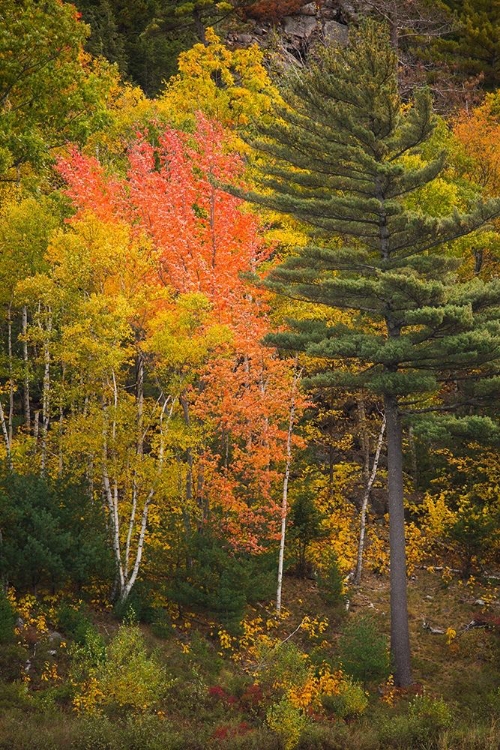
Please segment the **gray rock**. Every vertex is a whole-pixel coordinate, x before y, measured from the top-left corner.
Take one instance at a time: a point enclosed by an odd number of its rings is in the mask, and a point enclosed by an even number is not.
[[[51,631],[48,635],[48,640],[50,644],[50,645],[54,646],[55,645],[59,645],[64,639],[64,638],[61,633],[60,633],[56,631]]]
[[[323,22],[323,34],[326,41],[343,45],[347,44],[348,38],[348,27],[333,20]]]
[[[236,35],[236,42],[245,46],[249,46],[255,41],[253,35],[243,33],[241,34]]]
[[[317,27],[317,21],[315,17],[305,16],[288,16],[283,19],[283,27],[285,34],[303,39],[308,39],[313,34]]]
[[[342,10],[344,15],[349,19],[354,20],[358,18],[358,14],[354,5],[350,0],[342,0],[341,5]]]
[[[310,2],[300,8],[298,12],[299,15],[308,16],[316,16],[317,12],[317,7],[315,2]]]

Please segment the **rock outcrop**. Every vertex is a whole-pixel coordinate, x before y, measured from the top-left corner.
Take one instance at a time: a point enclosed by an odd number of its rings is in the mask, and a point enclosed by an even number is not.
[[[253,19],[249,19],[245,30],[241,32],[232,31],[227,36],[227,41],[231,46],[240,47],[246,47],[256,43],[265,48],[271,46],[278,36],[282,50],[297,60],[303,60],[312,44],[317,40],[331,41],[340,44],[346,44],[348,33],[348,22],[355,14],[354,8],[348,1],[340,0],[324,0],[320,2],[306,2],[295,13],[285,16],[275,23]]]

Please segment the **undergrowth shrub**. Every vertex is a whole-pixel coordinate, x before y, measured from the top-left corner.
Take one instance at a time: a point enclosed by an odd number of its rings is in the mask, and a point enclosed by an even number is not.
[[[296,750],[384,750],[384,748],[380,745],[374,729],[371,725],[365,724],[361,725],[338,722],[320,723],[308,723],[301,735]]]
[[[107,646],[95,631],[87,630],[83,646],[75,646],[72,650],[73,661],[72,680],[77,685],[76,694],[73,701],[75,709],[82,712],[97,713],[104,709],[109,713],[118,715],[131,712],[149,712],[156,708],[164,697],[170,684],[164,669],[155,655],[148,654],[142,633],[136,624],[123,624]]]
[[[167,593],[169,599],[182,606],[211,613],[230,635],[241,635],[241,623],[247,603],[270,599],[272,595],[275,580],[268,567],[268,560],[263,556],[254,557],[232,551],[220,540],[206,532],[197,536],[192,540],[188,555],[191,561],[191,565],[178,572]]]
[[[264,692],[271,693],[279,690],[301,685],[307,680],[309,669],[303,653],[292,642],[282,643],[276,646],[264,642],[258,644],[258,681]]]
[[[279,702],[271,705],[266,714],[266,720],[269,727],[281,738],[284,750],[294,750],[297,746],[301,735],[307,724],[307,718],[303,710],[293,705],[291,701],[286,698],[282,698]]]
[[[2,589],[0,587],[0,644],[6,644],[14,642],[14,630],[16,619],[16,614],[10,602]]]
[[[143,636],[138,625],[122,625],[106,649],[106,658],[98,673],[100,688],[103,694],[101,702],[105,705],[120,711],[149,711],[156,707],[164,696],[169,685],[165,671],[155,655],[148,655]]]
[[[28,658],[28,651],[23,647],[13,643],[0,644],[0,676],[2,681],[7,683],[19,680],[24,672],[25,665]]]
[[[157,609],[153,617],[151,624],[151,630],[152,634],[161,639],[169,639],[175,632],[171,619],[168,614],[164,609]]]
[[[379,736],[383,746],[412,750],[420,748],[428,750],[437,746],[439,735],[452,724],[452,715],[450,709],[442,698],[435,698],[425,695],[414,697],[414,699],[409,703],[407,715],[397,715],[383,721],[380,726]]]
[[[88,490],[84,485],[73,485],[34,475],[19,475],[11,472],[4,476],[0,476],[0,526],[3,530],[3,539],[0,548],[0,576],[8,581],[19,591],[43,587],[52,589],[71,582],[78,587],[93,579],[102,582],[112,580],[113,562],[109,547],[103,511],[99,503],[92,503]]]
[[[369,682],[386,680],[390,672],[390,659],[388,645],[386,637],[380,633],[380,629],[375,619],[368,615],[354,617],[346,626],[342,635],[339,640],[339,657],[344,671],[356,680],[365,683]]]
[[[10,682],[6,683],[0,682],[0,713],[1,713],[10,708],[24,708],[27,706],[28,702],[27,692],[24,685],[18,682]],[[2,671],[1,674],[2,674],[2,678],[5,679]]]
[[[319,571],[317,578],[318,591],[323,601],[331,606],[339,608],[345,605],[346,597],[344,578],[336,556],[332,554],[323,569]]]
[[[353,718],[363,713],[366,709],[368,705],[368,697],[361,685],[357,684],[351,679],[345,679],[340,682],[337,693],[329,694],[323,694],[321,697],[321,702],[324,708],[335,716],[344,719]]]
[[[73,639],[76,644],[84,644],[87,631],[93,627],[92,623],[86,608],[82,603],[72,604],[64,600],[57,609],[55,618],[57,628]]]

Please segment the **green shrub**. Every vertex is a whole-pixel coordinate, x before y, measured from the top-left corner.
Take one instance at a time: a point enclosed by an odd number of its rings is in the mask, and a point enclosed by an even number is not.
[[[76,645],[71,649],[72,663],[71,678],[76,687],[75,706],[82,712],[95,712],[103,708],[114,714],[123,714],[127,715],[131,712],[147,712],[153,710],[163,698],[169,685],[164,669],[155,656],[148,654],[142,633],[137,625],[124,624],[106,647],[98,632],[87,630],[84,643],[80,646]]]
[[[40,713],[33,714],[25,708],[21,710],[13,710],[2,713],[2,720],[0,724],[0,750],[69,750],[72,745],[72,739],[74,735],[74,723],[71,717],[51,712],[46,714]]]
[[[475,568],[483,569],[481,563],[485,560],[498,541],[500,517],[498,510],[493,506],[489,508],[489,512],[485,513],[485,504],[483,498],[477,497],[473,493],[462,499],[458,506],[456,520],[446,531],[448,538],[452,540],[458,548],[462,565],[462,574],[465,578],[469,577]]]
[[[310,723],[304,729],[297,745],[297,750],[344,750],[350,747],[348,726],[344,723],[337,723],[330,726],[314,723]]]
[[[268,726],[282,739],[284,750],[294,750],[297,746],[301,735],[307,724],[307,719],[302,709],[295,707],[287,698],[283,698],[277,703],[271,705],[266,714],[266,719]]]
[[[224,665],[224,659],[218,652],[218,648],[213,641],[210,641],[197,631],[194,631],[191,637],[190,644],[190,661],[196,663],[196,669],[200,671],[203,675],[211,680],[211,681],[217,677]]]
[[[66,602],[62,602],[56,611],[56,624],[57,628],[70,637],[78,644],[84,644],[87,631],[93,627],[91,620],[86,609],[83,605],[76,605]]]
[[[90,675],[94,675],[98,672],[105,660],[106,656],[106,649],[104,641],[102,637],[94,627],[89,627],[85,632],[82,643],[75,643],[71,648],[69,652],[72,661],[71,666],[71,680],[77,684],[84,682],[88,679]]]
[[[340,569],[336,556],[332,554],[323,570],[318,574],[317,579],[318,591],[323,601],[331,606],[340,608],[345,604],[346,598],[345,586],[344,581],[344,577]]]
[[[31,706],[38,711],[46,713],[52,713],[56,714],[60,708],[71,708],[71,703],[74,693],[74,689],[72,685],[67,682],[60,684],[52,685],[43,689],[38,689],[30,693]]]
[[[207,531],[198,535],[192,540],[188,555],[192,564],[178,572],[167,593],[169,598],[179,604],[198,610],[210,612],[231,635],[241,634],[241,624],[246,604],[271,598],[274,585],[274,573],[271,574],[267,568],[268,559],[263,556],[253,556],[235,552]]]
[[[23,673],[26,662],[28,658],[28,653],[24,648],[16,644],[4,644],[0,646],[0,675],[3,682],[12,682],[20,679]]]
[[[71,750],[113,750],[114,744],[114,740],[117,734],[117,727],[106,716],[86,716],[80,719],[75,728],[73,741],[71,745]]]
[[[274,692],[281,687],[286,688],[304,684],[308,676],[308,666],[303,654],[292,642],[286,642],[277,646],[270,646],[264,643],[258,646],[258,681],[264,692]]]
[[[162,609],[157,609],[151,624],[151,630],[152,634],[159,638],[168,639],[173,635],[175,631],[173,627],[172,622],[167,612]]]
[[[283,750],[282,742],[277,734],[266,727],[259,727],[247,732],[243,734],[238,734],[225,740],[223,745],[218,741],[207,746],[214,750],[218,750],[223,747],[226,750]],[[178,750],[186,750],[187,746],[183,746]]]
[[[321,700],[323,707],[334,715],[342,719],[353,718],[363,713],[366,709],[368,705],[368,698],[362,686],[353,682],[350,678],[341,683],[338,694],[325,694],[321,696]]]
[[[158,616],[159,609],[152,603],[157,592],[149,582],[138,580],[125,602],[117,601],[114,607],[114,615],[121,621],[126,622],[131,620],[142,623],[148,624],[152,624]]]
[[[103,696],[102,700],[103,704],[121,711],[149,711],[156,707],[164,696],[169,685],[164,669],[154,655],[148,655],[142,633],[137,625],[122,625],[106,649],[106,659],[99,669],[97,675]]]
[[[25,708],[28,702],[27,691],[25,685],[19,682],[13,682],[6,684],[0,681],[0,713],[10,708]]]
[[[113,750],[165,750],[173,748],[181,748],[182,736],[176,733],[168,722],[160,719],[155,715],[143,715],[128,717],[123,727],[120,727],[120,731],[115,733],[113,746]]]
[[[290,528],[288,535],[290,546],[294,550],[296,558],[296,572],[299,577],[305,577],[309,572],[311,567],[307,560],[307,551],[312,541],[320,538],[323,533],[321,524],[322,515],[316,507],[313,495],[309,486],[304,484],[299,491],[290,509]]]
[[[450,726],[452,722],[452,716],[450,708],[442,698],[436,698],[423,694],[425,695],[417,696],[409,703],[409,716],[419,722],[425,735],[431,736],[436,733]]]
[[[15,636],[14,631],[16,616],[14,609],[4,593],[3,589],[0,588],[0,644],[7,644],[13,642]]]
[[[0,548],[0,576],[8,580],[19,590],[32,589],[41,586],[52,588],[71,582],[79,586],[94,578],[101,581],[111,579],[113,568],[112,557],[109,547],[103,510],[98,503],[92,503],[86,486],[71,485],[34,475],[20,475],[10,473],[0,478],[0,526],[3,530],[3,539]]]
[[[439,735],[451,725],[452,717],[450,709],[442,699],[424,695],[415,697],[409,704],[407,715],[398,715],[382,722],[379,731],[379,737],[384,747],[404,748],[410,750],[421,748],[428,750],[436,746]]]
[[[378,625],[374,618],[368,615],[354,617],[346,626],[342,635],[339,640],[339,657],[344,671],[356,680],[364,683],[377,680],[379,681],[386,680],[390,672],[390,662],[389,651],[386,637],[381,633]]]

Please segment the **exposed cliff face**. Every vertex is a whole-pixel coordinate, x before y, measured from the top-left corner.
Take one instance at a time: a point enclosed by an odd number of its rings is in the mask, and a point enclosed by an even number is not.
[[[248,19],[247,27],[244,32],[230,32],[227,36],[227,43],[232,46],[246,47],[256,43],[265,48],[271,46],[271,40],[276,40],[276,33],[280,39],[282,49],[285,53],[299,60],[304,59],[311,44],[316,40],[329,40],[344,44],[347,40],[348,28],[347,24],[355,15],[354,7],[347,1],[339,0],[322,0],[322,2],[307,2],[295,13],[285,16],[276,22]]]

